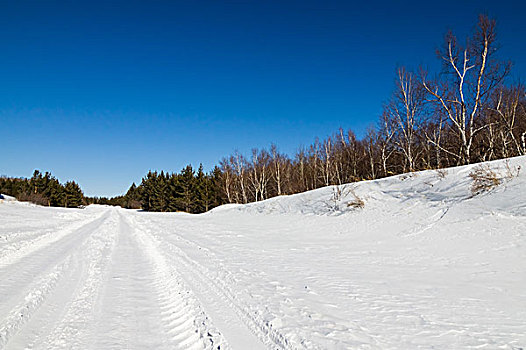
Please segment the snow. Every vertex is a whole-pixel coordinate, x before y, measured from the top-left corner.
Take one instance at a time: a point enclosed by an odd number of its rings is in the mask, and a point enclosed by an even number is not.
[[[15,199],[14,197],[3,194],[0,193],[0,203],[4,202],[5,200],[5,202],[12,201],[16,201],[16,197]]]
[[[444,172],[426,171],[275,198],[247,205],[227,205],[197,216],[181,213],[150,213],[103,206],[90,206],[83,210],[39,207],[11,201],[0,203],[0,348],[159,349],[403,349],[457,348],[520,349],[526,346],[526,156],[488,163],[502,179],[501,185],[485,193],[472,195],[470,173],[476,165],[448,169]],[[358,198],[363,199],[364,208],[347,205]]]

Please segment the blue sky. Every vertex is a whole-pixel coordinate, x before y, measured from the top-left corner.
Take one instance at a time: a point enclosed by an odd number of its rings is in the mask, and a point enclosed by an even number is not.
[[[283,152],[292,153],[301,145],[309,145],[317,136],[322,138],[341,128],[352,128],[360,136],[370,124],[374,124],[393,87],[395,68],[400,65],[438,67],[435,51],[449,28],[463,38],[473,28],[479,13],[486,13],[497,19],[500,56],[514,62],[513,74],[516,80],[526,76],[525,3],[517,1],[466,1],[416,2],[370,1],[359,4],[349,1],[203,1],[43,2],[12,1],[0,3],[1,32],[0,77],[0,175],[30,177],[34,169],[49,170],[62,181],[77,179],[86,194],[111,196],[124,193],[133,181],[138,182],[149,169],[177,171],[190,162],[197,167],[201,161],[208,170],[235,150],[247,153],[254,147],[267,147],[274,141]]]

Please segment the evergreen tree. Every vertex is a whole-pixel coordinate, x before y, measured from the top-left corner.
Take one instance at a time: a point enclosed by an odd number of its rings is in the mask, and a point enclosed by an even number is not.
[[[205,174],[203,170],[203,166],[201,163],[198,169],[197,174],[194,179],[193,196],[193,209],[192,207],[194,213],[201,213],[207,211],[209,206],[209,200],[208,196],[209,184],[208,185],[209,179]]]
[[[153,200],[153,190],[155,186],[154,180],[157,176],[156,172],[153,172],[150,170],[147,175],[143,178],[140,186],[142,189],[140,192],[140,196],[142,204],[142,208],[147,211],[154,211],[152,204]]]
[[[73,181],[67,183],[63,185],[49,172],[43,173],[36,169],[30,179],[18,178],[0,178],[0,192],[16,197],[19,201],[28,201],[39,205],[50,206],[77,207],[84,203],[85,199],[79,185]]]
[[[180,200],[182,191],[181,183],[178,174],[172,173],[169,178],[168,183],[168,194],[169,192],[168,201],[168,211],[183,211],[184,207]]]
[[[206,210],[207,211],[213,208],[221,205],[227,202],[226,198],[222,198],[222,173],[219,167],[215,166],[214,168],[208,176],[209,181],[208,182],[208,196],[209,204]]]
[[[74,181],[67,181],[64,187],[64,207],[80,207],[83,203],[83,194],[78,184]]]
[[[152,203],[153,207],[153,211],[158,211],[163,212],[167,211],[168,207],[168,188],[167,179],[163,170],[159,175],[155,177],[153,189]]]
[[[65,191],[63,186],[55,179],[53,179],[49,184],[49,198],[48,202],[50,206],[64,206],[65,196]]]
[[[140,196],[139,191],[134,182],[132,184],[124,197],[125,207],[131,209],[138,209],[141,207]]]
[[[177,186],[179,191],[177,194],[178,207],[187,212],[193,212],[194,206],[193,202],[195,197],[193,193],[194,189],[194,172],[191,165],[187,165],[182,171],[178,177],[179,181],[179,186]]]

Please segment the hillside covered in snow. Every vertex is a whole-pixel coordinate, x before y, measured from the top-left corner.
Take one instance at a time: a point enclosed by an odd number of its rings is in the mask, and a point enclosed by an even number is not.
[[[6,200],[0,202],[0,348],[75,349],[380,349],[520,349],[526,347],[526,156],[483,164],[411,173],[378,180],[328,187],[296,195],[284,196],[246,205],[224,205],[204,214],[155,213],[92,205],[84,209],[47,208]]]

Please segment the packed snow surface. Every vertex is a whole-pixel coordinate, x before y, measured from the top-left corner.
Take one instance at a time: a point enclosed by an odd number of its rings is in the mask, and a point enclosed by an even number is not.
[[[526,157],[488,163],[502,183],[498,186],[475,195],[471,192],[473,165],[440,171],[426,171],[338,187],[329,187],[297,195],[275,198],[254,204],[223,206],[201,216],[178,213],[149,213],[95,205],[82,210],[40,207],[12,201],[0,202],[0,348],[13,349],[325,349],[526,349]]]

